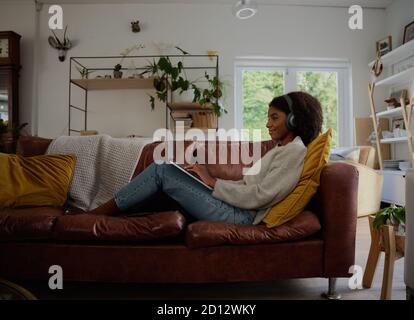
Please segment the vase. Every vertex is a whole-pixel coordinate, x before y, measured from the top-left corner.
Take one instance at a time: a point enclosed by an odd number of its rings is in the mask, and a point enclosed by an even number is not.
[[[118,79],[122,78],[122,73],[123,75],[122,71],[120,71],[114,70],[113,73],[114,78]]]

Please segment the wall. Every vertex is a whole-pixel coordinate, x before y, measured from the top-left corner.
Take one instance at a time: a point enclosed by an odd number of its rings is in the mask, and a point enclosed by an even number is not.
[[[410,23],[414,21],[414,1],[410,0],[395,0],[386,10],[386,29],[388,34],[392,35],[393,46],[394,48],[400,46],[403,42],[404,27]]]
[[[399,46],[402,45],[405,26],[414,21],[414,1],[410,0],[395,0],[386,10],[386,35],[392,35],[392,44],[394,49]],[[406,144],[402,143],[400,144],[393,144],[391,147],[393,158],[400,159],[410,159],[410,154]],[[411,97],[414,83],[414,81],[412,81],[395,88],[395,90],[400,90],[404,88],[408,88],[408,96]],[[404,61],[413,64],[414,62],[414,52],[412,57]],[[412,130],[414,130],[414,125],[412,122]]]
[[[375,40],[383,37],[384,29],[385,10],[371,9],[364,9],[364,30],[353,31],[348,28],[349,15],[347,8],[302,7],[276,6],[264,5],[259,8],[258,14],[251,19],[243,21],[235,19],[231,14],[231,7],[226,5],[208,4],[193,5],[177,4],[149,4],[131,5],[64,5],[64,24],[69,25],[69,35],[78,43],[68,54],[74,56],[117,55],[124,49],[138,42],[148,45],[140,54],[153,54],[154,50],[150,45],[152,41],[171,42],[194,54],[203,54],[209,49],[216,49],[220,56],[220,76],[230,84],[226,99],[228,114],[220,119],[220,126],[226,128],[234,127],[233,98],[233,65],[235,56],[261,56],[314,58],[335,58],[348,59],[352,64],[353,98],[354,116],[365,116],[369,114],[367,87],[369,76],[367,63],[375,56],[374,46]],[[90,128],[96,128],[117,136],[131,134],[151,135],[153,129],[164,125],[164,107],[159,104],[154,112],[150,111],[146,96],[139,92],[107,92],[90,95],[92,112],[89,118],[92,122]],[[53,137],[67,132],[68,116],[68,60],[61,64],[57,59],[57,52],[49,47],[46,40],[49,35],[47,5],[41,12],[41,42],[39,68],[39,135]],[[140,34],[135,34],[129,31],[130,20],[141,20],[142,30]],[[110,115],[100,119],[100,123],[94,122],[100,114]],[[24,83],[32,80],[22,79]]]
[[[0,4],[0,30],[5,31],[13,31],[21,35],[22,37],[20,41],[21,59],[22,68],[20,73],[19,94],[19,117],[21,123],[27,122],[31,125],[32,121],[32,115],[31,111],[33,106],[33,65],[34,25],[35,9],[34,4],[25,3],[27,4]],[[30,131],[30,126],[26,128]]]

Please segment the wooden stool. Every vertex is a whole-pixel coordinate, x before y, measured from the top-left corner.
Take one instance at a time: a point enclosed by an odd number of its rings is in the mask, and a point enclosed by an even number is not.
[[[379,259],[380,252],[385,252],[384,270],[381,294],[381,300],[387,300],[391,299],[392,289],[392,283],[394,267],[394,262],[404,256],[404,252],[405,236],[395,236],[394,226],[386,225],[382,226],[380,231],[373,228],[373,224],[374,216],[368,216],[369,222],[371,238],[371,244],[363,279],[363,288],[371,288],[373,279]]]

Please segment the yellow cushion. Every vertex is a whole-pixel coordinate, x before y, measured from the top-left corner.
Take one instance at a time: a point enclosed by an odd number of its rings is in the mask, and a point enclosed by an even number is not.
[[[75,155],[44,155],[29,157],[25,157],[0,153],[0,208],[9,207],[36,206],[61,206],[65,203],[69,186],[72,178],[76,159]]]
[[[323,168],[328,163],[330,152],[330,146],[332,135],[332,129],[328,129],[326,133],[322,134],[310,143],[307,148],[307,154],[304,161],[304,166],[302,174],[298,183],[294,190],[284,199],[272,208],[263,220],[269,228],[280,225],[292,219],[304,210],[304,209],[314,194],[315,194],[320,183],[320,175]]]

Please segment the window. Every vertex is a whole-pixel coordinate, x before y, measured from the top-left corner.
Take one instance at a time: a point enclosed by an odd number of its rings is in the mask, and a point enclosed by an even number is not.
[[[270,139],[266,127],[268,103],[276,96],[292,91],[304,91],[314,96],[321,102],[324,118],[323,129],[332,128],[334,133],[332,147],[351,145],[353,140],[351,127],[352,117],[352,109],[350,103],[350,67],[348,63],[341,61],[266,59],[247,58],[245,59],[237,59],[235,66],[235,98],[236,104],[235,113],[236,128],[241,129],[261,129],[261,140]],[[254,141],[259,138],[253,137]]]

